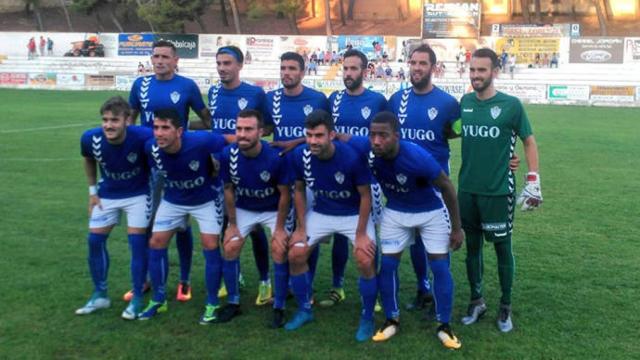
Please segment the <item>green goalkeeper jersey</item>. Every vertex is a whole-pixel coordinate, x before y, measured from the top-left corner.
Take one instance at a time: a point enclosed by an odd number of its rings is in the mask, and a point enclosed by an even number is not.
[[[459,178],[459,190],[466,192],[483,195],[495,196],[511,194],[515,192],[515,181],[513,172],[509,168],[509,161],[514,153],[517,137],[524,139],[533,134],[527,116],[521,103],[518,98],[499,92],[491,98],[486,100],[479,100],[474,92],[463,96],[460,102],[461,110],[461,132],[462,162]]]

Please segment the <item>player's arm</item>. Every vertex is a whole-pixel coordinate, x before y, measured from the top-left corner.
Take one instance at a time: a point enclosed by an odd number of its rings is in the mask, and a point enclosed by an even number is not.
[[[235,203],[235,189],[233,183],[224,183],[224,200],[226,213],[228,220],[228,224],[224,234],[224,242],[230,241],[241,240],[241,235],[237,226],[236,210]]]
[[[440,189],[445,205],[447,208],[451,222],[450,247],[454,250],[459,249],[464,239],[464,234],[461,227],[461,221],[455,187],[454,186],[444,171],[441,171],[438,177],[433,182],[434,185]]]
[[[360,196],[360,200],[358,222],[356,232],[355,251],[363,251],[368,255],[372,257],[375,256],[375,244],[369,237],[367,233],[367,226],[369,219],[371,208],[371,201],[370,183],[365,185],[358,185],[357,189]]]
[[[523,140],[524,151],[529,173],[530,172],[535,172],[536,174],[539,170],[539,166],[538,149],[536,141],[532,134]]]
[[[462,128],[461,125],[461,119],[458,119],[454,121],[449,123],[446,123],[443,129],[444,134],[445,138],[450,139],[452,139],[460,137]]]
[[[188,126],[190,131],[191,130],[210,130],[211,128],[211,122],[209,109],[207,107],[203,107],[200,112],[196,111],[196,113],[201,121],[194,122],[196,121],[190,121]]]
[[[89,200],[88,211],[90,216],[94,207],[97,206],[101,208],[100,198],[98,197],[96,183],[97,185],[97,163],[95,159],[88,157],[84,157],[84,166],[85,174],[87,178],[89,189]]]
[[[276,147],[282,149],[279,154],[279,156],[282,156],[288,152],[294,149],[298,146],[304,143],[305,143],[306,139],[304,137],[300,137],[300,138],[284,141],[271,141],[270,144],[272,147]]]
[[[271,135],[272,134],[274,129],[274,125],[272,124],[265,124],[263,128],[263,137],[267,137]]]

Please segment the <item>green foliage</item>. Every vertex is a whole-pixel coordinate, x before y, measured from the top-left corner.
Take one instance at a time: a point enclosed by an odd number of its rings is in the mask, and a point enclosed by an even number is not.
[[[118,226],[108,240],[111,262],[109,280],[112,308],[83,318],[72,312],[85,303],[92,289],[86,263],[87,187],[79,151],[79,137],[85,129],[99,125],[98,107],[112,92],[97,92],[0,89],[0,112],[5,120],[0,131],[0,200],[2,206],[0,232],[2,247],[0,260],[2,317],[0,323],[0,359],[126,359],[130,358],[299,359],[425,359],[446,358],[493,359],[629,359],[640,355],[640,344],[632,333],[640,321],[638,307],[640,263],[637,181],[640,176],[640,159],[637,155],[639,127],[637,109],[526,105],[540,149],[542,186],[545,204],[533,213],[517,212],[513,244],[517,267],[514,294],[514,331],[508,335],[497,332],[494,322],[498,296],[495,255],[488,243],[485,247],[485,293],[490,311],[478,324],[466,327],[458,323],[466,308],[469,292],[465,273],[464,248],[452,255],[452,269],[456,285],[453,328],[464,344],[456,353],[442,348],[434,334],[436,324],[422,320],[422,315],[402,310],[402,331],[386,344],[356,343],[353,337],[358,323],[359,300],[354,262],[349,263],[346,275],[347,300],[333,309],[316,309],[316,321],[293,333],[265,328],[272,310],[252,305],[258,287],[250,240],[241,254],[242,267],[248,286],[242,293],[242,315],[228,324],[201,326],[197,322],[204,305],[203,260],[195,243],[193,277],[194,299],[185,305],[169,298],[169,312],[147,322],[125,322],[118,317],[126,305],[120,297],[129,287],[129,251],[123,226]],[[331,282],[330,247],[323,244],[316,280],[316,299],[321,298]],[[416,284],[407,253],[400,266],[400,300],[403,305],[413,297]],[[174,244],[170,248],[169,295],[173,297],[178,276],[178,262]],[[460,140],[451,140],[453,175],[459,167]],[[287,312],[291,315],[296,303],[288,301]],[[382,325],[382,315],[376,314],[377,325]],[[521,165],[518,181],[525,175]]]
[[[301,0],[278,0],[273,6],[274,11],[283,13],[286,15],[296,14],[300,9],[303,5]]]
[[[184,24],[188,21],[194,21],[197,16],[203,15],[208,6],[211,4],[212,0],[155,0],[137,8],[137,15],[142,19],[150,22],[156,26],[158,31],[180,33],[184,32]]]
[[[253,0],[248,3],[247,18],[248,18],[252,20],[255,20],[263,18],[268,9],[259,1]]]

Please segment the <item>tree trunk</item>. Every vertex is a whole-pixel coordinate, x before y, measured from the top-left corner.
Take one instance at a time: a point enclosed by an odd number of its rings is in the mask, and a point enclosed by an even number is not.
[[[100,16],[99,11],[94,11],[95,16],[96,20],[96,22],[98,29],[99,32],[104,32],[104,28],[102,24],[102,20]]]
[[[311,6],[312,18],[316,18],[317,14],[316,13],[316,0],[311,0]],[[297,29],[297,24],[296,27]]]
[[[199,26],[201,31],[201,33],[208,33],[207,28],[206,30],[206,25],[203,21],[200,15],[199,15],[195,13],[193,15],[194,19]]]
[[[325,0],[324,2],[325,22],[326,35],[329,36],[333,35],[332,29],[331,18],[331,11],[330,0]]]
[[[405,20],[405,16],[402,10],[402,4],[403,0],[400,0],[396,2],[397,5],[398,17],[400,21],[404,21]]]
[[[529,3],[529,1],[527,0],[520,0],[522,15],[525,22],[526,23],[530,23]]]
[[[348,6],[347,15],[348,20],[353,20],[354,9],[356,0],[349,0]]]
[[[291,30],[293,31],[295,35],[300,35],[300,31],[297,24],[297,19],[295,11],[293,11],[288,15]]]
[[[339,6],[340,15],[341,21],[342,26],[346,26],[345,13],[344,9],[343,0],[338,0]]]
[[[41,14],[39,7],[37,3],[33,3],[33,11],[34,17],[37,27],[38,31],[44,31],[44,27]]]
[[[592,0],[592,3],[595,7],[598,19],[600,30],[600,35],[603,36],[607,36],[607,27],[606,18],[601,5],[601,0]]]
[[[226,10],[225,0],[220,0],[221,16],[222,22],[225,27],[228,27],[229,25]]]
[[[60,5],[64,13],[68,28],[70,32],[73,32],[73,27],[68,10],[65,3],[65,0],[60,0]]]
[[[237,34],[242,34],[241,30],[239,16],[237,7],[236,0],[229,0],[231,8],[234,21],[235,29]]]
[[[541,11],[541,1],[539,0],[534,0],[535,13],[537,22],[540,23],[542,22]]]
[[[411,16],[411,2],[410,0],[406,0],[405,2],[406,8],[407,17],[410,18]]]
[[[611,5],[611,1],[607,0],[603,0],[605,13],[606,13],[606,19],[609,20],[613,20],[613,11]]]
[[[117,17],[115,13],[114,6],[117,6],[117,4],[113,4],[115,5],[108,5],[107,11],[112,22],[116,27],[121,34],[125,31],[117,18]]]

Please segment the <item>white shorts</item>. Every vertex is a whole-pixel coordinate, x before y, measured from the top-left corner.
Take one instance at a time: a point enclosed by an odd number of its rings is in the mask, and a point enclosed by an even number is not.
[[[245,210],[240,208],[236,208],[236,218],[237,226],[239,230],[242,237],[245,238],[251,231],[255,225],[261,225],[269,228],[272,234],[275,228],[277,216],[277,211],[260,212]]]
[[[100,199],[102,209],[96,205],[92,210],[89,222],[89,229],[107,227],[119,223],[120,216],[121,212],[125,212],[127,217],[127,227],[146,228],[149,224],[151,212],[151,198],[147,195],[141,195],[122,199]]]
[[[295,199],[294,201],[295,192],[292,187],[291,196],[291,200],[290,209],[285,222],[285,229],[290,233],[294,231],[296,223],[297,218],[295,212]],[[306,208],[306,215],[310,212],[313,207],[314,203],[314,197],[313,193],[310,188],[306,187],[305,186]]]
[[[341,234],[347,237],[351,242],[355,246],[355,236],[359,215],[343,216],[336,216],[321,214],[313,211],[309,211],[306,216],[306,229],[308,240],[307,240],[309,247],[323,241],[328,241],[333,234]],[[375,229],[373,223],[369,217],[366,231],[371,241],[375,243]]]
[[[447,254],[449,251],[449,237],[451,229],[448,212],[445,206],[443,208],[426,212],[414,213],[401,212],[386,208],[383,210],[380,228],[381,248],[383,254],[390,254],[402,252],[408,246],[412,245],[415,240],[415,230],[419,231],[423,243],[427,252],[431,254]]]
[[[158,207],[153,226],[153,232],[167,231],[186,228],[189,215],[197,220],[201,233],[206,234],[219,235],[221,231],[223,219],[221,205],[218,201],[212,201],[202,204],[193,206],[177,205],[169,202],[163,199]]]

